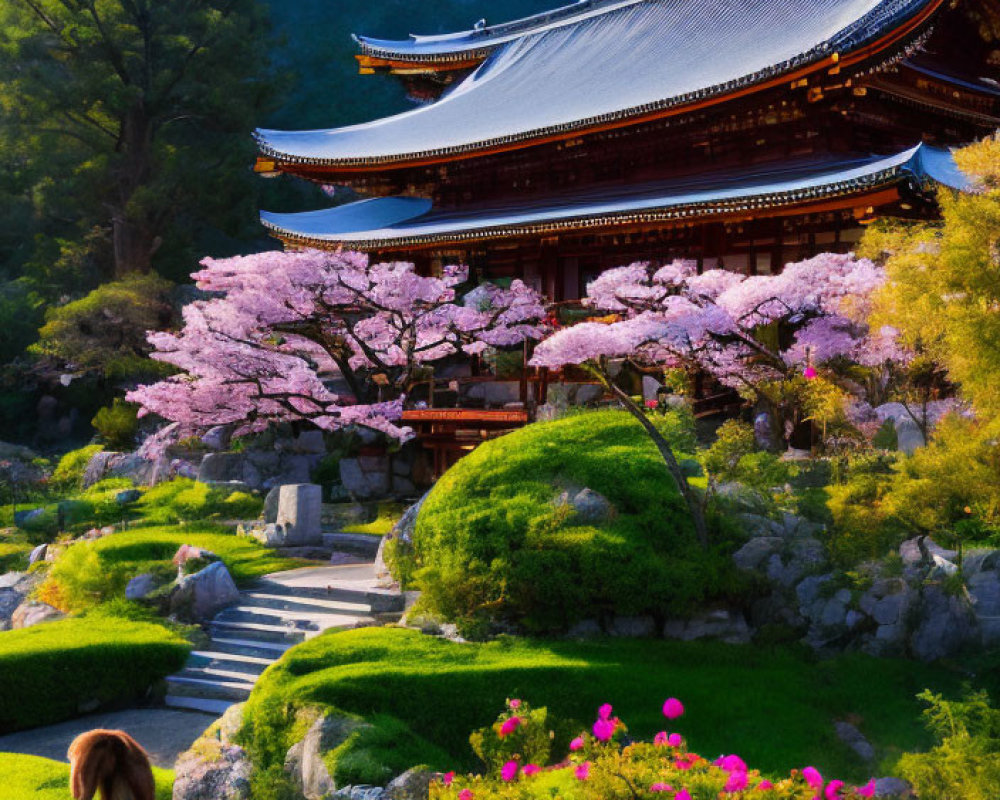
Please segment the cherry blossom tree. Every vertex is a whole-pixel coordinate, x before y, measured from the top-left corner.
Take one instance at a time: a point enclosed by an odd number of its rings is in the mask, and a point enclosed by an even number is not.
[[[398,426],[405,397],[425,365],[456,354],[477,354],[489,347],[504,347],[542,336],[545,311],[540,296],[517,280],[507,289],[485,284],[459,298],[455,291],[469,278],[466,267],[447,267],[440,278],[419,276],[411,263],[371,263],[362,253],[307,250],[295,252],[269,252],[223,260],[206,259],[194,277],[198,287],[217,296],[187,305],[181,331],[149,334],[154,358],[175,365],[182,373],[130,392],[127,399],[174,423],[147,442],[146,451],[161,449],[169,440],[221,424],[234,424],[237,433],[259,432],[275,422],[307,421],[321,429],[332,430],[358,424],[404,440],[410,432]],[[352,394],[337,394],[328,387],[338,373],[347,383]]]
[[[847,255],[827,254],[787,266],[780,275],[750,277],[718,269],[698,274],[694,262],[678,261],[659,267],[643,262],[608,270],[588,285],[586,302],[593,308],[619,315],[612,323],[587,322],[557,331],[536,348],[532,364],[555,368],[574,363],[589,369],[646,429],[688,504],[701,540],[706,541],[702,510],[669,445],[644,412],[612,379],[611,363],[627,359],[641,366],[669,366],[704,372],[766,408],[782,441],[803,417],[803,405],[816,380],[833,379],[845,364],[871,366],[902,357],[891,328],[870,333],[866,323],[870,296],[885,280],[884,272],[871,261]]]

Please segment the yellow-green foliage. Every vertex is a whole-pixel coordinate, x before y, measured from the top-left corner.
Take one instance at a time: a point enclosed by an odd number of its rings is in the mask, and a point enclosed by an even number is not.
[[[11,571],[19,571],[27,568],[28,555],[33,547],[30,544],[18,541],[8,541],[4,539],[0,539],[0,574]]]
[[[102,445],[89,445],[67,453],[61,457],[52,475],[53,482],[62,487],[69,489],[79,489],[83,475],[87,465],[93,456],[104,449]]]
[[[28,755],[9,753],[0,753],[0,773],[3,777],[3,800],[66,800],[70,797],[69,780],[69,765],[65,763]],[[174,771],[154,768],[154,777],[156,781],[156,800],[171,800],[174,777]]]
[[[899,762],[899,773],[912,784],[921,800],[995,800],[1000,786],[1000,712],[991,706],[986,692],[969,693],[962,701],[945,701],[941,695],[928,691],[919,695],[929,706],[925,712],[926,723],[938,740],[937,746],[925,753],[907,753]]]
[[[995,313],[1000,301],[1000,187],[996,164],[1000,163],[1000,139],[992,138],[957,154],[959,163],[984,180],[982,193],[955,193],[944,188],[938,192],[944,220],[939,224],[880,224],[868,232],[860,249],[861,254],[884,260],[890,281],[877,297],[873,325],[891,324],[901,330],[904,341],[939,361],[985,419],[1000,422],[1000,314]]]
[[[233,492],[227,489],[214,487],[186,478],[178,478],[172,481],[161,483],[145,492],[138,504],[138,509],[145,521],[150,523],[167,524],[185,521],[215,519],[252,519],[258,516],[262,508],[263,501],[244,492]]]
[[[65,551],[51,568],[41,591],[47,593],[48,601],[67,610],[83,609],[116,597],[121,597],[129,580],[139,574],[151,572],[166,578],[177,572],[170,562],[181,544],[190,544],[213,552],[221,558],[237,582],[246,582],[269,572],[301,566],[301,561],[279,557],[272,551],[253,540],[206,526],[185,529],[162,527],[141,528],[113,534],[94,541],[76,544]]]
[[[120,398],[115,398],[112,405],[104,407],[98,410],[91,423],[102,439],[112,448],[118,450],[130,450],[135,446],[138,429],[137,406],[125,402]]]
[[[45,623],[24,629],[0,633],[0,682],[5,688],[0,694],[0,733],[54,723],[77,715],[81,705],[96,701],[103,704],[141,698],[152,683],[181,668],[191,646],[181,635],[163,625],[97,614]]]

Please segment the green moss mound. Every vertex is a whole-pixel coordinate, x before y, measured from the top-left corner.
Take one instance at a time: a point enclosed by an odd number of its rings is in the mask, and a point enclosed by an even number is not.
[[[486,643],[460,644],[403,629],[354,629],[321,635],[288,651],[259,681],[248,703],[242,736],[262,771],[280,774],[287,749],[306,732],[298,713],[307,708],[334,709],[375,725],[368,742],[360,738],[332,754],[333,769],[354,782],[385,782],[385,774],[423,763],[438,769],[482,770],[469,744],[469,733],[492,723],[508,697],[519,697],[535,707],[543,706],[571,732],[589,728],[600,703],[611,702],[634,736],[648,740],[667,724],[660,710],[664,699],[672,695],[683,700],[688,712],[668,729],[682,732],[696,752],[710,754],[736,752],[752,764],[775,775],[809,764],[847,779],[866,780],[871,769],[836,737],[833,721],[852,717],[878,750],[883,774],[903,751],[925,747],[931,740],[920,724],[921,707],[914,695],[929,685],[947,693],[957,690],[962,677],[943,668],[852,654],[818,662],[799,650],[725,645],[717,643],[611,639],[581,641],[502,638]],[[381,765],[383,770],[351,771],[351,764]],[[269,793],[254,794],[255,800],[271,800]]]
[[[58,722],[78,715],[85,708],[143,698],[153,683],[183,666],[190,648],[186,638],[162,625],[103,615],[88,616],[49,622],[25,629],[0,633],[0,683],[4,688],[0,695],[0,733]]]
[[[686,506],[651,440],[630,415],[619,410],[578,414],[552,422],[537,423],[479,447],[446,473],[427,497],[417,523],[412,553],[396,557],[401,574],[413,576],[431,610],[462,623],[468,632],[485,619],[513,620],[530,632],[562,631],[581,618],[622,615],[682,613],[702,598],[720,591],[730,570],[720,548],[707,552],[699,547]],[[563,490],[573,492],[585,486],[602,495],[614,506],[607,520],[589,523],[557,499]],[[672,413],[653,417],[676,450],[689,452],[694,448],[693,421],[688,414]]]
[[[5,800],[65,800],[70,797],[69,782],[69,765],[64,763],[34,756],[8,753],[0,753],[0,775],[3,775]],[[157,800],[171,800],[174,777],[173,771],[154,768]]]
[[[129,580],[137,575],[149,572],[162,575],[165,580],[177,572],[171,561],[181,544],[189,544],[214,552],[222,559],[237,583],[244,583],[271,572],[302,566],[302,561],[282,557],[254,540],[207,526],[186,528],[152,527],[117,533],[89,542],[78,543],[69,548],[50,569],[41,594],[64,609],[81,610],[123,595]]]

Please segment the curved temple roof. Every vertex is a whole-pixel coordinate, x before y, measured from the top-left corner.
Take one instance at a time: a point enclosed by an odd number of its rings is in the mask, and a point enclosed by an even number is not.
[[[838,56],[843,64],[853,53],[864,59],[910,34],[944,0],[639,0],[608,5],[567,22],[515,37],[497,49],[484,63],[435,103],[380,120],[337,129],[289,132],[259,129],[256,134],[261,153],[282,162],[346,168],[432,161],[456,154],[516,146],[518,142],[627,123],[630,118],[670,114],[697,103],[714,102],[738,91],[778,84],[800,74],[833,65]]]
[[[779,169],[731,172],[681,181],[610,187],[579,194],[529,200],[519,204],[445,212],[428,210],[427,201],[411,198],[377,198],[320,211],[295,214],[261,213],[262,222],[274,235],[293,243],[326,247],[340,245],[365,250],[495,238],[561,230],[571,230],[635,222],[693,218],[786,207],[876,191],[909,180],[922,184],[935,183],[966,191],[972,187],[967,177],[958,170],[950,152],[921,145],[896,155],[786,166]]]
[[[412,35],[406,40],[386,40],[360,35],[352,35],[364,54],[396,60],[417,62],[446,60],[450,57],[459,58],[486,54],[500,45],[525,35],[566,25],[621,7],[636,4],[644,0],[578,0],[578,2],[517,20],[454,33],[434,35]]]

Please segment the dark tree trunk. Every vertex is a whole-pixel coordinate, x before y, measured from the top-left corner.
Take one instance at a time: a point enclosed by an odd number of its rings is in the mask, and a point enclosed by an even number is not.
[[[112,235],[114,262],[116,278],[131,272],[148,273],[152,268],[152,258],[162,241],[152,221],[142,218],[143,211],[129,208],[131,202],[138,190],[149,182],[151,174],[153,125],[141,102],[136,104],[122,122],[117,149],[119,162],[115,172],[119,202],[112,210]]]

